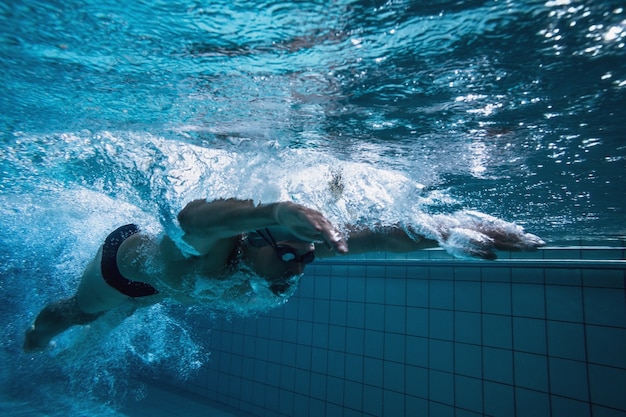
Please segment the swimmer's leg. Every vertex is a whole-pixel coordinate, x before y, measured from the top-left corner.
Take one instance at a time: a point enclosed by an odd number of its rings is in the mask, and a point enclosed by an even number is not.
[[[82,311],[79,307],[75,295],[73,297],[54,302],[46,306],[39,314],[35,320],[34,324],[26,331],[25,340],[23,348],[25,352],[33,352],[45,349],[49,344],[52,338],[74,325],[84,325],[92,322],[104,313],[95,313],[89,314]]]

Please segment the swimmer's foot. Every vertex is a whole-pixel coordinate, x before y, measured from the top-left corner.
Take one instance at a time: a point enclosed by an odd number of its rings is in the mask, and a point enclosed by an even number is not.
[[[23,349],[25,353],[35,353],[43,351],[51,345],[52,336],[49,336],[37,331],[34,325],[33,325],[28,328],[25,334],[25,339]]]

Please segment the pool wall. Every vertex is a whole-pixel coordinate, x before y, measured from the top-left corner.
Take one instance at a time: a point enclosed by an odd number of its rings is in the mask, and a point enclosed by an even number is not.
[[[384,254],[319,261],[309,267],[297,294],[281,307],[257,318],[215,319],[195,333],[206,331],[211,360],[195,377],[178,388],[258,416],[534,416],[626,416],[626,265],[623,241],[607,247],[575,246],[543,249],[534,253],[508,254],[493,262],[455,260],[439,249],[386,258]]]

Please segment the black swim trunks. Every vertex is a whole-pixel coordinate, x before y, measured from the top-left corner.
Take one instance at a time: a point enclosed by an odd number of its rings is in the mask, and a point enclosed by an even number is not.
[[[124,240],[139,232],[138,226],[132,224],[128,224],[117,229],[108,236],[105,241],[102,252],[101,271],[104,279],[109,285],[125,295],[136,298],[157,294],[159,291],[150,285],[142,282],[132,281],[122,276],[118,268],[116,258],[118,249]]]

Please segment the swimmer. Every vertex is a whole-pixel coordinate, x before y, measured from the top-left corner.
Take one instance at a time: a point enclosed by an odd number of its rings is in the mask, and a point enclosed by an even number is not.
[[[182,239],[192,253],[184,253],[168,235],[159,240],[141,231],[133,224],[122,226],[109,235],[95,257],[87,266],[74,296],[46,305],[25,334],[24,352],[43,351],[55,336],[73,326],[91,323],[106,312],[131,300],[137,308],[152,305],[167,298],[184,303],[206,302],[195,297],[196,279],[227,281],[244,268],[261,277],[274,297],[284,297],[296,282],[292,278],[302,274],[306,265],[316,259],[348,253],[348,242],[351,254],[383,251],[400,253],[441,246],[453,253],[487,259],[495,259],[494,250],[532,250],[545,243],[536,236],[524,232],[521,227],[478,212],[463,212],[455,216],[434,215],[420,228],[409,226],[390,226],[373,229],[348,228],[346,237],[319,211],[289,201],[255,206],[251,200],[228,199],[215,201],[197,200],[190,202],[177,216],[184,235]]]

